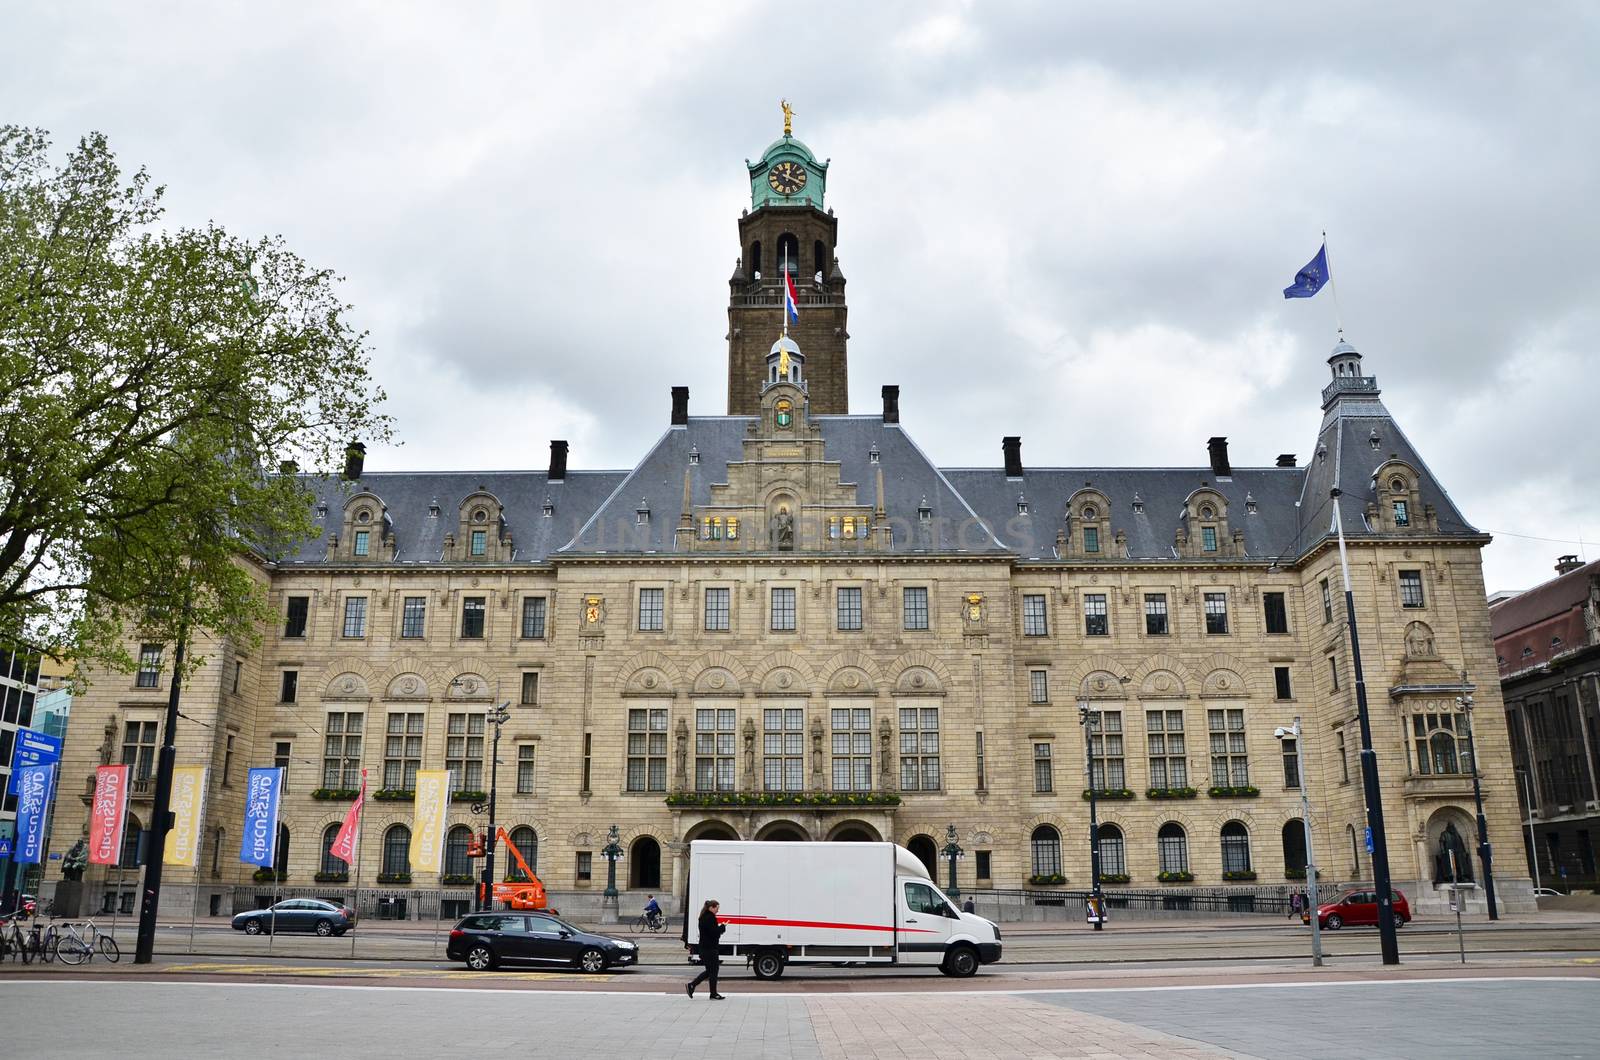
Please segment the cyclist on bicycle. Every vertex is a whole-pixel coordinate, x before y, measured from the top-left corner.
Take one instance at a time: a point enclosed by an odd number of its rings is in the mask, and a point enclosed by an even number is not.
[[[653,894],[648,896],[647,902],[644,908],[643,914],[647,921],[655,923],[661,920],[663,915],[661,908]]]

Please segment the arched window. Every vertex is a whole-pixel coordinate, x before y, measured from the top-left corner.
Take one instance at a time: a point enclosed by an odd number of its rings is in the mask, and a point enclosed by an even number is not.
[[[381,872],[386,875],[410,875],[409,850],[411,835],[410,829],[404,825],[397,824],[390,827],[384,834],[382,853]]]
[[[1158,832],[1159,871],[1163,873],[1188,873],[1188,868],[1186,834],[1181,826],[1172,821],[1161,826]]]
[[[747,262],[749,273],[752,279],[759,278],[762,270],[762,246],[760,241],[754,241],[751,245]]]
[[[1031,840],[1033,876],[1045,877],[1062,874],[1060,835],[1054,827],[1047,825],[1039,825],[1032,833]]]
[[[927,869],[931,877],[937,877],[937,868],[938,850],[937,845],[931,837],[925,834],[912,837],[906,844],[908,850],[916,856]]]
[[[1412,733],[1417,771],[1421,774],[1458,774],[1467,770],[1458,748],[1457,733],[1464,732],[1464,723],[1456,713],[1419,713],[1412,716]]]
[[[1221,842],[1223,873],[1238,872],[1247,872],[1251,870],[1249,834],[1245,826],[1239,821],[1229,821],[1221,828]]]
[[[1289,878],[1301,878],[1305,876],[1308,860],[1305,839],[1304,825],[1301,819],[1296,818],[1285,823],[1282,830],[1282,844],[1285,873]]]
[[[127,869],[139,867],[139,846],[142,827],[137,817],[130,813],[126,818],[125,827],[120,858],[120,867]]]
[[[518,826],[509,833],[510,843],[516,848],[531,870],[538,873],[538,839],[535,830],[528,826]],[[508,849],[503,854],[506,865],[504,880],[516,882],[525,882],[527,878]]]
[[[1360,852],[1355,829],[1353,825],[1347,825],[1347,833],[1350,849],[1351,863],[1350,874],[1352,878],[1360,878]]]
[[[1125,843],[1123,834],[1117,826],[1112,824],[1099,825],[1098,842],[1100,854],[1100,871],[1102,876],[1119,876],[1127,874],[1125,854]]]
[[[777,263],[779,276],[786,272],[798,273],[800,267],[800,259],[798,251],[798,239],[791,233],[784,233],[779,237]]]
[[[643,836],[634,841],[629,852],[629,887],[648,890],[661,888],[661,851],[659,843],[653,837]]]
[[[823,277],[827,276],[827,266],[826,249],[823,242],[819,240],[814,242],[814,273]]]
[[[472,864],[467,852],[471,836],[471,829],[465,825],[456,825],[447,832],[445,847],[443,874],[447,876],[454,875],[468,876],[472,874]]]
[[[321,874],[333,876],[348,873],[348,866],[343,860],[334,856],[330,851],[341,827],[338,823],[331,823],[325,827],[322,834],[319,870]]]

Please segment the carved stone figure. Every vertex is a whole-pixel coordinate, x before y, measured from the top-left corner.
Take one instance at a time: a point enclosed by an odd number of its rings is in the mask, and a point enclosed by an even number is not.
[[[823,775],[823,743],[824,733],[822,721],[817,717],[813,717],[811,722],[812,762],[812,773],[814,778],[818,778],[814,783],[820,783],[820,779]]]
[[[686,720],[680,717],[677,721],[675,729],[675,784],[680,790],[687,785],[687,758],[689,734]]]
[[[1425,623],[1413,622],[1407,627],[1405,635],[1405,653],[1408,658],[1435,658],[1437,654],[1433,633]]]
[[[774,547],[779,550],[792,550],[794,546],[794,538],[793,519],[786,504],[778,508],[773,520],[771,533]]]
[[[756,739],[756,728],[753,718],[745,717],[743,729],[743,734],[746,783],[753,786],[754,782],[756,765],[755,751]]]
[[[1437,885],[1453,881],[1468,882],[1473,880],[1472,866],[1466,846],[1454,823],[1450,822],[1440,836],[1438,852],[1435,857],[1433,883]]]
[[[88,863],[87,846],[86,841],[80,837],[64,855],[61,868],[62,877],[66,880],[81,880]]]

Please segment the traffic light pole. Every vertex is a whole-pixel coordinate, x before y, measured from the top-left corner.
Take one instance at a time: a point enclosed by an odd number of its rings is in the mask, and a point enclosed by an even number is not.
[[[137,932],[134,964],[147,964],[152,962],[162,878],[165,841],[172,824],[170,803],[175,761],[175,730],[178,717],[183,666],[188,628],[182,624],[176,641],[171,682],[161,745],[158,755],[156,782]]]

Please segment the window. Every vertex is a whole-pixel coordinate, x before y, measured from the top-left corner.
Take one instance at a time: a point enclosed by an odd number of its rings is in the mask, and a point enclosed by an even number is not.
[[[1167,602],[1166,594],[1145,594],[1144,601],[1147,635],[1165,635],[1169,633]]]
[[[983,792],[986,788],[984,733],[980,730],[975,735],[975,744],[977,787],[978,791]]]
[[[286,741],[276,741],[274,751],[274,766],[283,770],[284,783],[287,783],[289,768],[292,757],[291,750],[291,743]]]
[[[308,617],[309,597],[303,596],[290,596],[287,600],[287,608],[284,632],[284,638],[302,638],[306,636]]]
[[[832,786],[835,791],[872,791],[871,775],[872,721],[870,708],[833,708],[831,712],[832,732]]]
[[[220,779],[223,786],[231,786],[231,781],[235,752],[235,744],[236,738],[234,734],[227,734],[225,738],[225,744],[223,764]]]
[[[1098,528],[1093,526],[1084,527],[1083,535],[1084,545],[1084,551],[1088,553],[1096,553],[1100,551],[1099,536]]]
[[[1228,634],[1227,593],[1217,592],[1205,592],[1204,597],[1204,603],[1206,626],[1206,633],[1211,634]]]
[[[387,789],[414,790],[416,773],[420,767],[422,749],[424,717],[422,713],[397,714],[387,715],[383,787]]]
[[[909,631],[921,631],[929,629],[928,590],[924,587],[905,587],[903,591],[903,618],[904,628]]]
[[[357,530],[354,534],[352,551],[354,556],[361,557],[369,556],[369,544],[370,532],[365,530]]]
[[[626,791],[665,791],[668,714],[667,708],[635,708],[628,711]]]
[[[283,670],[281,676],[280,703],[293,703],[297,701],[298,670]]]
[[[1045,595],[1024,595],[1023,600],[1023,633],[1027,636],[1043,636],[1048,635],[1047,608]]]
[[[543,597],[528,597],[523,600],[522,611],[521,638],[526,639],[544,639],[545,633],[547,600]]]
[[[1034,780],[1036,793],[1053,793],[1053,767],[1051,754],[1052,748],[1050,742],[1035,742],[1033,746],[1034,752]]]
[[[235,660],[233,666],[231,685],[231,694],[236,695],[239,693],[242,674],[242,662]]]
[[[939,712],[935,707],[912,708],[903,706],[899,711],[901,766],[901,788],[905,791],[935,791],[941,788]]]
[[[131,779],[135,781],[148,781],[153,776],[156,745],[157,723],[153,721],[130,721],[125,723],[121,763],[131,766]]]
[[[659,588],[640,589],[638,607],[638,631],[662,631],[664,627],[664,590]]]
[[[475,530],[470,531],[470,556],[475,557],[483,557],[486,553],[487,534],[485,530]]]
[[[324,768],[322,786],[331,789],[355,790],[358,786],[362,755],[363,713],[330,712],[327,717],[324,733]]]
[[[524,671],[521,676],[521,694],[520,701],[521,705],[537,705],[539,701],[539,683],[540,673],[536,671]]]
[[[1447,713],[1421,713],[1412,716],[1413,738],[1418,772],[1422,774],[1459,774],[1468,770],[1463,761],[1464,752],[1458,753],[1457,736],[1464,732],[1464,725],[1458,725],[1458,715]]]
[[[804,710],[800,708],[768,708],[763,711],[764,730],[763,739],[763,791],[802,791],[804,787],[803,779],[804,751]]]
[[[980,880],[987,880],[991,878],[991,851],[978,849],[975,853],[975,877]]]
[[[1408,608],[1423,608],[1424,600],[1421,570],[1400,570],[1398,574],[1402,607]]]
[[[1098,844],[1101,876],[1122,876],[1127,874],[1124,835],[1115,824],[1102,824],[1098,830]]]
[[[837,628],[841,631],[858,631],[862,629],[862,590],[858,588],[839,588],[836,592]]]
[[[795,589],[773,589],[773,631],[784,632],[795,628]]]
[[[1274,666],[1275,696],[1277,700],[1288,700],[1293,698],[1291,681],[1290,666]]]
[[[480,596],[463,598],[462,621],[461,635],[463,639],[481,639],[484,635],[485,611],[485,598]]]
[[[586,793],[591,792],[592,764],[592,733],[584,732],[583,737],[583,745],[580,780],[581,784],[580,791]]]
[[[535,781],[536,747],[532,744],[520,744],[517,749],[516,792],[520,795],[530,795],[535,793]]]
[[[447,720],[446,768],[451,771],[454,790],[475,792],[483,790],[483,770],[485,715],[474,713],[450,713]]]
[[[1109,636],[1106,594],[1085,594],[1084,599],[1085,631],[1086,636]]]
[[[466,825],[458,825],[449,829],[446,836],[442,874],[446,876],[466,876],[473,875],[472,862],[468,852],[473,831]]]
[[[361,638],[365,636],[366,609],[367,601],[366,597],[347,597],[345,603],[343,629],[343,638]]]
[[[1208,727],[1210,741],[1212,784],[1216,786],[1248,786],[1249,778],[1243,710],[1238,708],[1208,710]]]
[[[1043,669],[1034,669],[1029,672],[1030,684],[1030,703],[1041,704],[1049,702],[1048,679],[1048,671]]]
[[[381,871],[388,876],[410,875],[409,850],[411,839],[410,829],[404,825],[396,824],[385,830],[382,847]]]
[[[1285,634],[1289,633],[1285,594],[1281,592],[1265,592],[1263,596],[1265,616],[1265,626],[1267,634]]]
[[[1301,778],[1298,748],[1298,743],[1295,739],[1286,737],[1280,741],[1284,775],[1284,786],[1288,789],[1298,789],[1301,785]]]
[[[532,871],[537,872],[538,846],[538,837],[533,828],[524,825],[512,829],[508,838],[510,844]],[[526,880],[526,876],[514,857],[508,857],[504,876],[504,880],[518,882]]]
[[[320,859],[319,872],[326,876],[332,876],[347,875],[349,870],[347,863],[333,855],[330,849],[335,841],[341,827],[340,823],[330,823],[323,831],[320,847],[321,853]]]
[[[1308,862],[1303,819],[1295,818],[1284,823],[1281,833],[1285,875],[1292,878],[1305,878]]]
[[[592,877],[592,851],[577,851],[575,859],[575,881],[580,882],[589,882]]]
[[[426,613],[426,596],[408,596],[403,598],[401,638],[419,638],[424,637]]]
[[[1091,784],[1098,790],[1118,790],[1126,788],[1122,716],[1121,711],[1101,711],[1091,713],[1089,725],[1090,734]]]
[[[162,645],[146,643],[141,644],[136,679],[136,688],[153,688],[158,687],[161,665]]]
[[[1153,788],[1182,788],[1188,786],[1183,710],[1148,710],[1146,714],[1147,744],[1149,759],[1150,783]]]
[[[1409,527],[1409,513],[1408,502],[1405,500],[1394,500],[1393,505],[1394,524],[1398,528]]]
[[[1341,727],[1335,731],[1336,743],[1341,772],[1341,783],[1349,783],[1350,779],[1345,730]]]
[[[1336,655],[1329,655],[1328,659],[1332,688],[1333,691],[1340,691],[1340,672]]]
[[[700,792],[731,791],[735,789],[736,710],[732,708],[700,708],[695,711],[695,790]]]
[[[1186,835],[1182,827],[1176,823],[1168,822],[1158,829],[1158,845],[1159,871],[1163,873],[1188,873],[1188,868]]]
[[[1251,868],[1249,835],[1244,825],[1238,821],[1230,821],[1223,826],[1220,833],[1223,872],[1249,872]]]
[[[1205,526],[1201,528],[1202,546],[1203,551],[1208,552],[1216,552],[1218,547],[1217,540],[1217,529],[1212,526]]]
[[[948,906],[936,893],[931,885],[907,882],[904,886],[906,907],[909,912],[926,914],[943,917],[949,915]]]
[[[1330,582],[1328,578],[1322,578],[1320,584],[1321,598],[1325,624],[1333,621],[1333,609]]]
[[[1054,827],[1047,825],[1040,825],[1031,833],[1031,859],[1032,873],[1034,877],[1046,877],[1060,875],[1062,870],[1060,835]]]
[[[709,588],[705,590],[704,627],[706,631],[728,631],[730,627],[730,590],[726,588]]]

